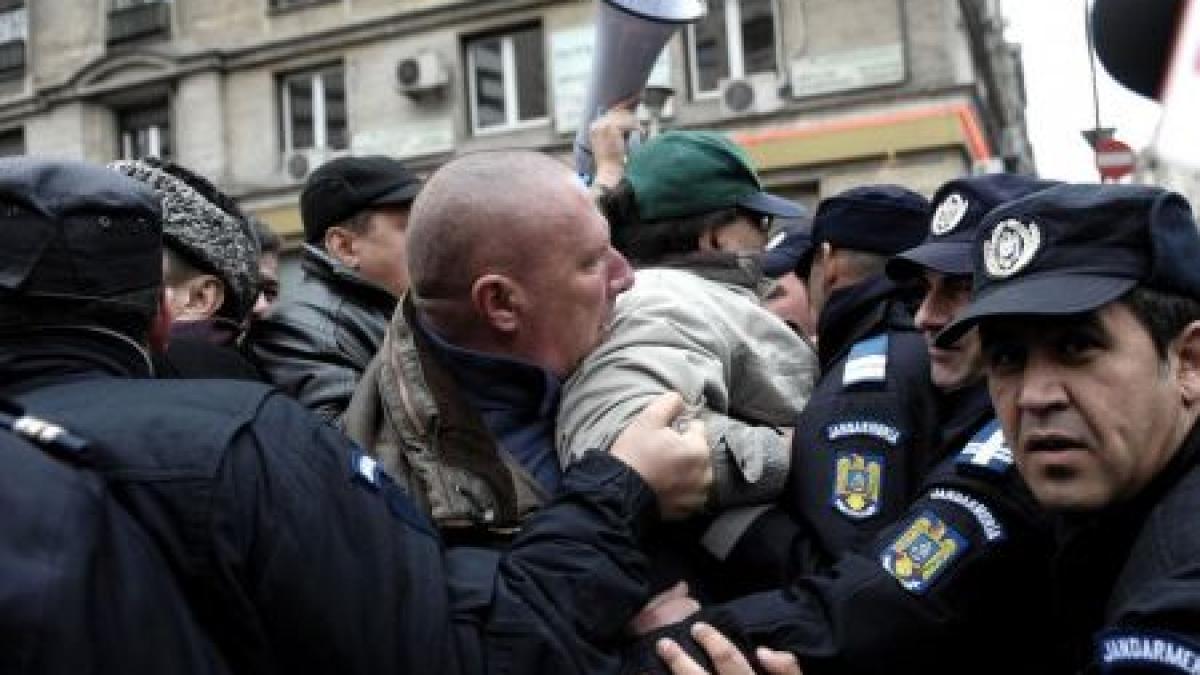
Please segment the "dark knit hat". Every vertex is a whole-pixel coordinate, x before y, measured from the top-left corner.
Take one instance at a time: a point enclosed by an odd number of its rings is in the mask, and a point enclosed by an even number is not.
[[[156,167],[142,161],[117,161],[108,165],[113,169],[149,185],[162,199],[164,214],[163,232],[164,244],[198,267],[215,275],[225,284],[233,310],[228,317],[239,321],[248,315],[257,298],[259,247],[255,236],[246,222],[233,217],[204,198],[182,180]]]

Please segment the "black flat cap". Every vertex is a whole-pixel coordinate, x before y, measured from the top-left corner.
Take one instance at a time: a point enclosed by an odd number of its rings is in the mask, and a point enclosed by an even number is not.
[[[339,157],[320,166],[309,177],[300,196],[301,217],[306,239],[310,243],[321,243],[328,228],[343,223],[368,207],[387,205],[407,205],[413,201],[421,188],[421,180],[401,162],[385,156]]]

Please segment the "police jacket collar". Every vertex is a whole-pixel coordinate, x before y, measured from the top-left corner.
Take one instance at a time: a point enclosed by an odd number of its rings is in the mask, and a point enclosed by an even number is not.
[[[935,462],[963,448],[970,439],[984,424],[995,416],[985,380],[938,396],[938,426],[940,435]]]
[[[900,288],[886,277],[878,276],[851,286],[834,291],[828,299],[818,321],[818,353],[822,373],[828,372],[834,363],[858,341],[869,335],[892,328],[898,328],[909,331],[913,330],[912,321],[899,299]]]
[[[385,309],[389,313],[394,310],[398,300],[389,291],[365,279],[333,257],[323,249],[310,244],[304,244],[301,266],[304,273],[320,279],[335,288],[338,292],[360,298],[368,304]]]
[[[64,326],[35,329],[24,329],[21,334],[0,335],[0,389],[7,393],[29,391],[43,385],[60,381],[99,376],[142,378],[152,377],[152,373],[147,352],[131,340],[110,331],[86,326]]]

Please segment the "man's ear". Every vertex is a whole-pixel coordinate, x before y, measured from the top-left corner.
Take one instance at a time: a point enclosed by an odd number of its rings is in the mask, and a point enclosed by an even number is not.
[[[190,321],[208,319],[215,315],[224,303],[225,297],[224,283],[214,275],[202,274],[186,282],[182,291],[184,295],[182,306],[178,308],[178,313],[173,320]]]
[[[519,309],[521,302],[521,289],[512,279],[501,274],[492,273],[481,276],[472,284],[471,293],[472,303],[476,311],[488,325],[500,332],[508,334],[514,333],[519,325]]]
[[[358,269],[359,261],[357,253],[357,237],[355,233],[346,228],[339,226],[331,226],[326,230],[324,238],[324,246],[327,252],[343,264],[352,269]]]
[[[1186,405],[1191,406],[1200,402],[1200,321],[1194,321],[1185,326],[1171,343],[1169,348],[1171,352],[1178,360],[1178,369],[1177,376],[1183,401]]]

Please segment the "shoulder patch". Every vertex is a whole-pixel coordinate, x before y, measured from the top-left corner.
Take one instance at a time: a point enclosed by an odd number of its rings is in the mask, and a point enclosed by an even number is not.
[[[832,493],[832,504],[838,511],[851,518],[857,520],[868,518],[878,513],[880,506],[884,459],[881,454],[852,451],[842,451],[835,454],[835,478]]]
[[[45,449],[61,451],[71,455],[77,455],[87,449],[87,441],[67,431],[57,424],[29,415],[14,417],[4,414],[0,421],[0,427],[7,428],[28,441]]]
[[[984,534],[985,538],[990,542],[1003,541],[1006,537],[1005,531],[1000,521],[984,503],[973,497],[960,491],[947,488],[938,487],[931,490],[929,495],[931,499],[953,503],[968,511],[975,518]]]
[[[375,459],[360,451],[354,451],[351,456],[350,464],[351,474],[353,480],[373,489],[378,489],[380,485],[382,472]]]
[[[879,421],[863,419],[839,421],[828,425],[825,430],[827,440],[834,441],[853,436],[864,436],[877,438],[893,446],[898,444],[902,433],[894,426]]]
[[[1162,632],[1127,629],[1115,629],[1098,634],[1096,659],[1102,673],[1127,672],[1200,673],[1200,647],[1185,638]]]
[[[843,370],[843,387],[850,387],[860,384],[882,382],[886,381],[888,346],[888,337],[886,333],[858,342],[852,347]]]
[[[905,589],[918,594],[926,591],[940,575],[970,547],[966,538],[947,524],[934,511],[924,510],[910,519],[902,531],[883,551],[880,558],[881,564]]]
[[[1008,473],[1013,467],[1013,455],[1005,440],[998,420],[992,419],[975,434],[955,459],[956,468],[962,473],[999,477]]]

